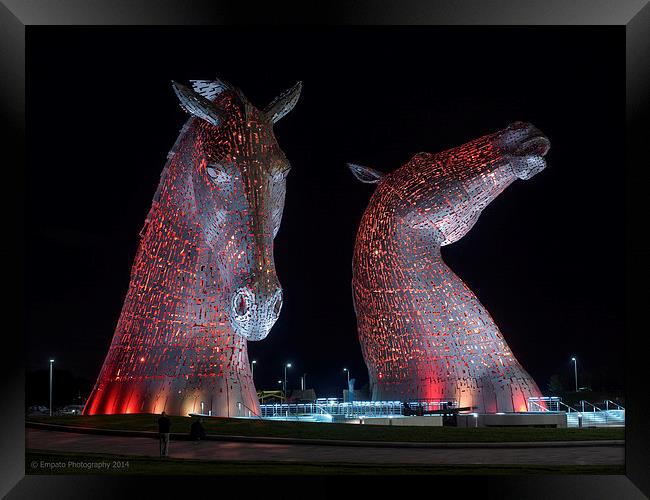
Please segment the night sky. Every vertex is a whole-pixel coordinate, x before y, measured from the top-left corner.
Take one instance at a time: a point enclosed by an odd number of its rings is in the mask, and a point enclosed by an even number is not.
[[[358,183],[344,163],[362,163],[384,171],[394,170],[418,152],[438,152],[523,120],[534,124],[551,139],[547,169],[529,181],[516,182],[485,210],[476,226],[458,242],[442,249],[443,257],[489,310],[521,364],[545,391],[549,376],[572,369],[569,359],[575,353],[582,371],[600,374],[604,384],[622,387],[624,319],[624,28],[464,28],[458,27],[368,28],[49,28],[27,27],[27,47],[27,351],[27,370],[47,368],[47,358],[55,357],[57,367],[94,382],[109,347],[125,295],[141,229],[168,153],[186,119],[172,90],[170,80],[223,78],[235,85],[260,109],[297,80],[303,80],[303,94],[295,109],[275,126],[277,140],[291,163],[284,216],[275,244],[276,269],[285,294],[282,314],[266,340],[249,343],[250,359],[256,359],[255,379],[258,389],[276,388],[286,361],[292,363],[288,385],[296,387],[303,372],[319,396],[339,395],[346,382],[342,367],[348,367],[360,388],[368,379],[357,337],[351,293],[351,264],[356,228],[375,186]]]

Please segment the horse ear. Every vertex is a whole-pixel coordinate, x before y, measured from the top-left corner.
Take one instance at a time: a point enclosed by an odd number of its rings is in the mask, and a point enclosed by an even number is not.
[[[218,127],[223,121],[225,113],[219,109],[209,100],[205,97],[197,93],[191,89],[179,83],[172,81],[172,86],[180,102],[181,106],[185,111]]]
[[[353,174],[357,179],[363,183],[376,184],[380,182],[385,175],[385,174],[376,170],[372,168],[352,163],[348,163],[347,165]]]
[[[264,113],[273,124],[277,122],[293,109],[298,100],[299,99],[302,87],[302,82],[299,81],[291,88],[278,96],[265,108]]]
[[[210,101],[214,101],[215,98],[225,91],[233,89],[231,85],[227,82],[216,79],[217,80],[190,80],[193,90]]]

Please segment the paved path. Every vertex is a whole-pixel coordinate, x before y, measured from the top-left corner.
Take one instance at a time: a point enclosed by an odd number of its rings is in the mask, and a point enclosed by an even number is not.
[[[212,460],[244,461],[317,462],[329,462],[399,464],[510,464],[615,465],[624,463],[624,446],[555,447],[543,448],[462,448],[446,449],[424,448],[386,448],[284,444],[250,443],[218,441],[193,442],[189,441],[171,441],[170,446],[170,457]],[[152,438],[93,435],[26,428],[26,448],[55,451],[83,452],[147,456],[157,456],[159,452],[158,441]]]

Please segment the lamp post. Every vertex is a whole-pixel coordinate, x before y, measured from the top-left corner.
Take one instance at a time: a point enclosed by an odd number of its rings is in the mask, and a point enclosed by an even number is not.
[[[283,390],[285,394],[285,398],[286,397],[287,387],[287,368],[291,368],[291,363],[286,363],[284,369],[284,379]]]
[[[52,382],[53,376],[53,367],[54,359],[50,359],[49,362],[49,412],[50,418],[52,415],[52,390],[53,380]]]
[[[253,382],[254,382],[254,370],[255,364],[258,362],[255,360],[254,359],[251,363],[251,370]]]
[[[576,394],[578,391],[577,372],[577,361],[575,357],[572,357],[571,360],[574,364],[574,374],[575,384],[575,388]]]
[[[347,383],[348,397],[348,401],[350,401],[349,391],[350,387],[350,373],[348,369],[347,368],[343,368],[343,370],[347,375]],[[345,389],[343,393],[344,395],[345,393]]]

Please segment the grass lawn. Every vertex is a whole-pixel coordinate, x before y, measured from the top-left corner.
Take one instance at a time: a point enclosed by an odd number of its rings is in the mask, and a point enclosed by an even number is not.
[[[408,427],[328,423],[274,421],[251,419],[220,418],[203,418],[207,434],[247,436],[282,437],[310,439],[350,440],[361,441],[432,442],[510,442],[533,441],[574,441],[624,439],[624,428],[566,428],[562,429],[550,428],[503,427],[477,428],[433,427]],[[157,420],[160,415],[146,414],[130,414],[126,415],[65,416],[49,416],[27,417],[28,421],[93,428],[153,431],[157,431]],[[172,416],[172,432],[181,433],[188,432],[193,418]]]
[[[338,463],[326,463],[243,461],[209,461],[185,459],[155,459],[143,457],[84,453],[86,454],[26,450],[26,474],[49,475],[55,474],[150,475],[176,475],[189,474],[212,475],[321,475],[325,474],[348,475],[383,475],[396,474],[421,475],[440,474],[444,475],[509,474],[625,474],[624,465],[448,465],[378,465]],[[90,468],[89,464],[105,463],[103,468]],[[54,464],[48,468],[47,464]]]

